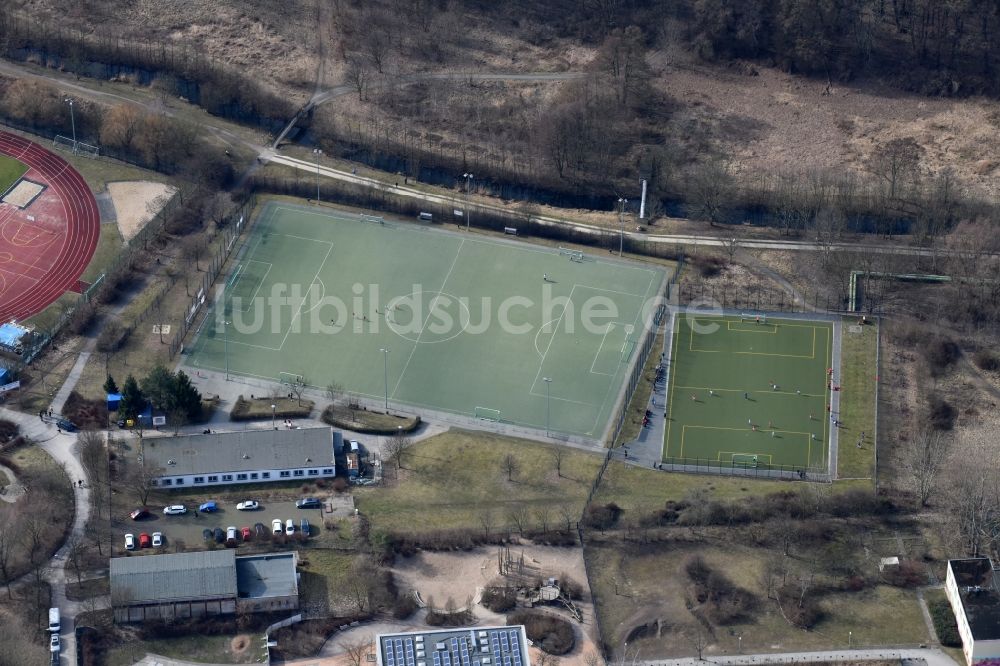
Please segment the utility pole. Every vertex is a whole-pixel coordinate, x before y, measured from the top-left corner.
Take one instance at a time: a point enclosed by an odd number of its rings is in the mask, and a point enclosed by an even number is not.
[[[624,213],[628,200],[624,198],[619,198],[618,201],[619,206],[620,228],[620,246],[619,253],[620,257],[623,256],[624,221]]]
[[[322,149],[316,148],[312,150],[316,160],[316,196],[317,206],[320,202],[320,168],[319,159],[323,153]]]
[[[546,388],[546,435],[548,438],[550,431],[550,386],[553,378],[547,377],[543,377],[543,382],[545,382]]]
[[[467,231],[471,230],[470,229],[470,219],[471,213],[469,207],[469,197],[471,186],[471,182],[473,178],[473,173],[463,173],[463,177],[466,181],[466,213]]]
[[[224,335],[225,362],[226,376],[226,381],[230,381],[229,370],[228,342],[228,326],[231,323],[227,321],[223,321],[224,327],[223,331]]]
[[[68,103],[70,111],[71,116],[72,136],[73,142],[73,146],[72,150],[75,155],[77,151],[77,142],[75,128],[74,101],[72,98],[65,98],[64,101]]]
[[[388,385],[387,364],[388,354],[390,350],[387,348],[381,348],[380,350],[384,356],[384,375],[385,397],[385,408],[388,413]]]

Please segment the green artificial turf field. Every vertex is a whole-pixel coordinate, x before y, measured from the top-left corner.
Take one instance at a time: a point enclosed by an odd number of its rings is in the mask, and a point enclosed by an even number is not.
[[[664,268],[589,256],[575,257],[557,249],[416,225],[380,223],[344,213],[273,203],[265,207],[246,240],[247,246],[227,284],[225,315],[213,314],[193,345],[189,365],[267,380],[294,382],[296,377],[319,389],[335,382],[349,394],[408,405],[595,438],[602,436],[644,334],[649,301],[662,292],[666,274]],[[602,315],[595,326],[584,321],[596,312]]]
[[[28,166],[13,158],[4,155],[0,155],[0,196],[4,195],[28,170]]]
[[[826,471],[828,462],[830,419],[827,407],[830,403],[827,376],[833,345],[833,324],[826,322],[795,319],[766,319],[758,322],[754,317],[680,315],[675,316],[667,404],[668,419],[664,445],[664,460],[674,463],[773,469]]]

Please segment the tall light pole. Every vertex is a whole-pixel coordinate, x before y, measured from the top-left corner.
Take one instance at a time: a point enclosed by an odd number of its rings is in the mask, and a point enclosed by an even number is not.
[[[322,149],[316,148],[312,150],[316,160],[316,196],[317,206],[320,202],[320,166],[319,159],[323,153]]]
[[[74,101],[72,98],[65,98],[65,102],[69,105],[71,117],[72,134],[73,142],[73,153],[75,154],[77,151],[77,142],[75,128]]]
[[[390,350],[387,348],[380,348],[380,350],[384,356],[384,375],[385,397],[385,408],[388,412],[388,385],[387,364],[388,354]]]
[[[230,322],[224,320],[223,323],[224,327],[223,331],[224,335],[225,362],[226,376],[226,381],[230,380],[229,366],[228,345],[228,325],[230,325]]]
[[[543,382],[545,382],[546,388],[546,436],[549,437],[550,427],[550,386],[553,378],[547,377],[543,377]]]
[[[627,203],[627,199],[619,198],[618,200],[619,206],[620,228],[620,246],[619,255],[623,257],[623,248],[624,226],[624,214],[625,206]]]
[[[275,417],[276,419],[276,404],[271,404],[272,414],[272,429],[276,431]]]
[[[466,213],[467,231],[471,230],[470,229],[470,220],[469,197],[471,186],[471,182],[474,177],[472,173],[463,173],[463,177],[466,181]]]
[[[852,646],[852,631],[849,631],[849,648],[853,647]]]

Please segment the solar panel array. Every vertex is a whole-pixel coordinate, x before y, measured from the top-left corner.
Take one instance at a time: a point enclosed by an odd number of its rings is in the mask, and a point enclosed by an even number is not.
[[[430,664],[426,658],[425,635],[415,634],[400,636],[387,636],[382,638],[384,666],[528,666],[527,659],[523,657],[521,651],[520,630],[516,628],[447,631],[438,633],[439,638],[431,645]],[[426,635],[427,640],[434,640],[435,634]]]

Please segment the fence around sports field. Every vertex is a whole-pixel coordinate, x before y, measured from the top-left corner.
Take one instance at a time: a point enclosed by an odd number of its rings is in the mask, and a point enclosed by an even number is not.
[[[824,467],[813,467],[760,463],[753,464],[735,461],[722,461],[710,459],[678,457],[665,457],[658,467],[663,470],[724,476],[734,476],[751,478],[807,480],[827,482],[831,480],[829,469]]]

